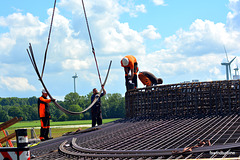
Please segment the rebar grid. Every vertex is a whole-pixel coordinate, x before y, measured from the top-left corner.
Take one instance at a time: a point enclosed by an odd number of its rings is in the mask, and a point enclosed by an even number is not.
[[[183,158],[183,159],[206,158],[214,157],[218,158],[227,157],[238,157],[238,155],[227,155],[227,152],[235,151],[232,149],[225,149],[225,155],[211,155],[210,152],[203,147],[198,148],[199,151],[195,150],[195,152],[176,155],[172,154],[173,150],[181,151],[188,146],[194,145],[197,138],[204,139],[209,139],[213,145],[209,149],[213,150],[215,146],[219,148],[220,147],[228,144],[231,148],[231,144],[235,142],[237,144],[240,135],[237,132],[240,122],[240,115],[232,115],[230,116],[211,117],[202,118],[167,120],[144,120],[119,123],[117,129],[113,126],[103,130],[104,131],[93,132],[89,139],[85,136],[84,143],[81,139],[83,138],[77,138],[75,142],[84,151],[78,151],[74,149],[62,146],[67,150],[67,153],[62,153],[66,156],[68,154],[76,154],[79,158],[83,156],[91,158],[100,158],[125,159],[145,159],[149,158],[176,159]],[[95,143],[88,144],[88,141],[92,141],[91,137],[95,137]],[[127,133],[121,132],[122,128],[126,132],[131,133],[132,139]],[[105,136],[109,138],[101,142],[101,138]],[[116,135],[118,141],[112,140]],[[117,145],[117,142],[121,142],[124,142]],[[98,143],[101,143],[105,145],[99,145]],[[136,127],[128,127],[133,125]],[[140,132],[142,128],[144,132]],[[111,134],[112,139],[108,135]],[[127,126],[128,130],[125,130]],[[127,141],[129,138],[129,144]],[[126,143],[126,146],[122,145]]]
[[[240,89],[240,80],[232,80],[230,81],[220,81],[206,82],[163,85],[133,90],[127,92],[125,96],[126,119],[119,121],[115,124],[107,125],[101,129],[84,135],[74,136],[77,138],[72,142],[72,146],[65,144],[70,144],[71,140],[66,141],[59,147],[59,154],[67,159],[94,159],[98,160],[103,159],[121,160],[164,159],[186,159],[209,158],[237,158],[240,154],[240,135],[239,131],[240,123]],[[185,147],[196,146],[197,139],[206,140],[210,140],[213,146],[205,146],[194,149],[190,152],[181,153]],[[224,154],[212,154],[220,151]],[[177,154],[172,154],[176,151],[180,152]]]
[[[239,91],[240,81],[238,80],[232,80],[228,81],[213,81],[209,82],[187,83],[172,84],[168,85],[163,85],[137,89],[126,92],[125,96],[126,112],[126,116],[130,118],[142,117],[143,118],[167,118],[184,117],[182,118],[191,117],[199,117],[219,115],[227,115],[236,113],[240,113],[240,89]]]

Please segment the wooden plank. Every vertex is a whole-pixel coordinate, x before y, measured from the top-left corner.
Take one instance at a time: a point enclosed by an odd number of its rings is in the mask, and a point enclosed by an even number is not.
[[[19,118],[16,117],[12,118],[12,119],[1,124],[0,125],[0,129],[2,130],[6,128],[2,128],[5,126],[13,122],[17,121],[17,119]]]
[[[15,131],[14,133],[11,134],[1,139],[0,138],[0,143],[3,143],[15,137],[16,135]]]
[[[16,117],[8,121],[1,124],[0,126],[0,130],[3,130],[9,127],[22,120],[23,118],[22,117],[18,118]]]

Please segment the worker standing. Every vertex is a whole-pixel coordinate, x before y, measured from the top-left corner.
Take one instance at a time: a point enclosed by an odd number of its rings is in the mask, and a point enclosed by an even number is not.
[[[100,96],[97,101],[92,107],[91,109],[92,121],[92,127],[96,127],[95,126],[97,122],[98,126],[102,124],[102,118],[101,103],[101,97],[105,95],[106,93],[106,91],[102,85],[103,89],[103,93],[100,94]],[[97,98],[99,92],[98,91],[95,87],[93,90],[93,95],[91,97],[91,103],[93,102],[95,98]]]
[[[125,75],[126,88],[127,90],[131,89],[130,86],[130,81],[129,83],[130,79],[134,85],[134,88],[137,88],[137,79],[138,65],[137,61],[135,57],[131,55],[128,55],[123,58],[122,58],[121,62],[121,66],[124,67]],[[129,74],[130,72],[130,76]]]
[[[40,140],[43,141],[50,139],[53,139],[48,137],[50,125],[50,108],[49,104],[51,101],[55,101],[55,99],[47,99],[48,94],[47,93],[45,89],[43,89],[42,92],[42,96],[38,98],[38,111],[40,119],[41,125],[40,136]]]
[[[148,87],[149,86],[157,85],[158,84],[162,84],[163,82],[164,81],[160,78],[158,78],[151,73],[147,71],[143,71],[139,73],[138,76],[138,77],[142,83]]]

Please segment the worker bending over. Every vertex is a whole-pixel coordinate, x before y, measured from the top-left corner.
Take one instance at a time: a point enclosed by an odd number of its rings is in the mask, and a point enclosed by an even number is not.
[[[131,55],[128,55],[123,58],[122,58],[121,62],[121,66],[124,67],[125,75],[126,88],[127,90],[131,89],[130,86],[130,82],[128,81],[132,81],[133,85],[134,83],[134,88],[137,88],[137,79],[138,65],[137,61],[135,57]],[[130,72],[130,76],[129,74]]]
[[[143,84],[147,86],[146,87],[155,85],[160,84],[164,83],[162,82],[164,81],[160,78],[158,78],[151,73],[147,71],[143,71],[139,73],[138,76],[138,77]]]

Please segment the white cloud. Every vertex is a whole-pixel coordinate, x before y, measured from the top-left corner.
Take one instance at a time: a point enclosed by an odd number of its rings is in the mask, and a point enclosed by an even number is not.
[[[127,53],[136,54],[145,54],[145,47],[143,44],[143,37],[138,32],[134,30],[129,27],[128,23],[120,23],[119,20],[121,14],[125,12],[130,12],[138,10],[137,12],[145,12],[145,6],[143,5],[134,6],[131,2],[127,1],[107,0],[103,1],[89,1],[85,3],[85,7],[87,12],[88,20],[90,27],[91,35],[95,37],[93,37],[93,42],[96,52],[99,53],[111,55]],[[63,0],[59,3],[62,7],[67,6],[69,11],[70,9],[74,15],[79,17],[79,13],[82,13],[80,18],[84,19],[84,16],[82,12],[82,4],[78,2],[72,1],[67,1]],[[86,41],[89,42],[88,34],[85,38]],[[83,21],[84,29],[86,28],[85,23]],[[75,21],[71,22],[75,24]],[[84,31],[87,33],[87,30]],[[89,46],[89,44],[86,45]]]
[[[63,61],[62,64],[63,69],[74,70],[88,69],[91,64],[92,63],[87,62],[86,60],[84,61],[85,60],[71,59],[67,59]]]
[[[240,50],[240,30],[233,29],[232,26],[239,21],[234,17],[238,15],[234,10],[235,16],[228,17],[229,22],[232,21],[232,23],[228,25],[221,23],[215,23],[211,21],[198,19],[194,21],[191,25],[188,30],[179,29],[176,34],[166,38],[164,40],[166,48],[156,52],[148,54],[139,58],[139,63],[141,64],[140,71],[147,70],[152,72],[158,77],[162,77],[164,80],[164,82],[172,83],[176,83],[182,81],[190,81],[194,79],[199,79],[200,81],[213,80],[225,79],[226,75],[225,71],[225,67],[220,64],[223,62],[226,56],[225,55],[223,46],[225,45],[228,52],[229,60],[236,56],[240,56],[239,52]],[[237,5],[240,1],[235,1],[231,3]],[[231,5],[233,8],[238,6]]]
[[[227,16],[227,25],[230,30],[235,30],[240,31],[239,26],[240,28],[240,1],[238,0],[230,0],[229,2],[229,6],[228,4],[229,8],[233,11],[231,12],[229,12]]]
[[[166,5],[164,2],[164,0],[153,0],[153,3],[156,5]]]
[[[142,4],[140,5],[136,5],[136,11],[140,12],[145,13],[147,12],[145,7],[146,6]]]
[[[0,35],[0,55],[5,54],[3,55],[8,55],[10,52],[12,48],[16,43],[17,42],[8,35],[10,34],[5,33],[7,34],[4,34]]]
[[[9,31],[0,35],[0,54],[8,55],[13,53],[16,50],[18,52],[22,50],[23,44],[27,44],[25,45],[27,46],[29,42],[36,43],[38,43],[41,36],[43,32],[47,26],[43,23],[38,20],[38,17],[34,17],[33,15],[28,13],[29,14],[24,15],[20,13],[14,13],[4,18],[5,17],[0,17],[0,26],[8,27]],[[17,60],[18,62],[22,60],[19,56]]]
[[[33,86],[29,84],[27,79],[22,77],[2,77],[1,75],[0,79],[0,83],[2,87],[6,86],[9,90],[16,91],[36,91],[36,88]]]
[[[131,29],[130,28],[128,24],[129,23],[121,23],[117,21],[113,21],[111,25],[108,25],[108,26],[104,28],[104,26],[107,22],[104,24],[100,24],[102,25],[98,27],[105,29],[100,30],[99,35],[101,37],[102,41],[102,49],[104,53],[112,54],[119,53],[126,53],[131,52],[131,54],[145,54],[145,49],[142,43],[143,41],[143,39],[139,33]]]
[[[132,17],[138,17],[138,13],[140,12],[141,13],[146,13],[147,11],[144,4],[142,4],[134,6],[134,9],[130,9],[129,7],[129,15]]]
[[[126,22],[121,22],[120,19],[123,13],[131,14],[130,16],[136,17],[143,13],[148,14],[144,4],[136,5],[133,0],[103,0],[99,1],[86,1],[85,5],[88,17],[91,33],[101,72],[105,69],[110,59],[114,60],[108,84],[116,92],[121,92],[124,85],[123,69],[119,66],[121,57],[127,54],[131,54],[136,56],[139,62],[139,67],[141,71],[146,70],[153,72],[157,77],[162,77],[165,83],[177,82],[194,79],[206,80],[225,79],[225,68],[220,64],[225,57],[223,45],[225,45],[229,54],[229,58],[235,56],[239,56],[240,51],[239,12],[239,0],[230,0],[229,8],[232,10],[228,15],[226,25],[222,23],[215,23],[211,21],[198,19],[193,22],[188,30],[179,29],[175,34],[164,39],[163,49],[150,53],[146,53],[146,48],[145,44],[148,39],[160,39],[161,37],[154,25],[148,25],[147,28],[140,32],[134,29]],[[81,1],[73,0],[61,0],[57,5],[56,11],[54,19],[47,60],[46,75],[47,79],[52,71],[51,76],[65,82],[65,86],[69,80],[59,78],[58,76],[67,73],[70,80],[72,81],[70,71],[81,73],[83,81],[95,87],[99,85],[98,78],[92,56],[90,44],[83,13]],[[2,57],[0,61],[1,67],[1,76],[0,83],[1,87],[8,86],[9,90],[23,90],[23,86],[30,91],[36,89],[28,83],[30,77],[34,77],[36,82],[36,76],[33,70],[26,63],[30,62],[27,57],[25,49],[28,45],[28,41],[32,43],[37,62],[41,65],[43,54],[45,50],[51,17],[52,9],[48,9],[49,18],[43,22],[36,16],[29,13],[24,15],[20,13],[15,13],[5,17],[0,17],[0,26],[7,27],[8,31],[4,34],[0,33],[0,53]],[[70,11],[73,15],[66,17],[61,13],[61,9]],[[153,0],[155,5],[166,5],[164,0]],[[17,78],[10,78],[9,75],[15,75]],[[18,78],[28,76],[28,79]],[[59,80],[58,85],[62,84]],[[115,88],[116,84],[120,87]],[[20,81],[22,85],[18,85]]]
[[[161,37],[161,35],[155,31],[157,30],[153,25],[149,25],[148,24],[147,29],[143,30],[141,33],[142,36],[147,38],[155,40],[153,39],[160,39]]]
[[[204,20],[197,19],[192,24],[189,29],[189,31],[185,31],[181,29],[180,30],[176,32],[176,34],[165,39],[166,46],[177,52],[187,55],[192,56],[200,55],[209,53],[214,52],[221,53],[225,50],[223,50],[223,45],[228,46],[228,48],[236,49],[240,49],[239,39],[240,41],[240,36],[239,32],[228,32],[224,24],[220,23],[215,24],[212,22],[208,20],[202,21]]]
[[[226,72],[220,73],[221,68],[222,69],[224,70],[221,65],[222,57],[220,57],[225,55],[223,54],[220,55],[216,54],[208,54],[196,56],[186,56],[179,54],[173,53],[169,50],[160,50],[162,51],[152,53],[145,56],[139,57],[140,71],[144,71],[144,70],[152,72],[155,76],[163,78],[165,84],[168,83],[172,82],[173,83],[177,83],[181,81],[190,81],[194,79],[198,79],[201,81],[209,79],[217,80],[221,77],[222,78],[225,73]]]

